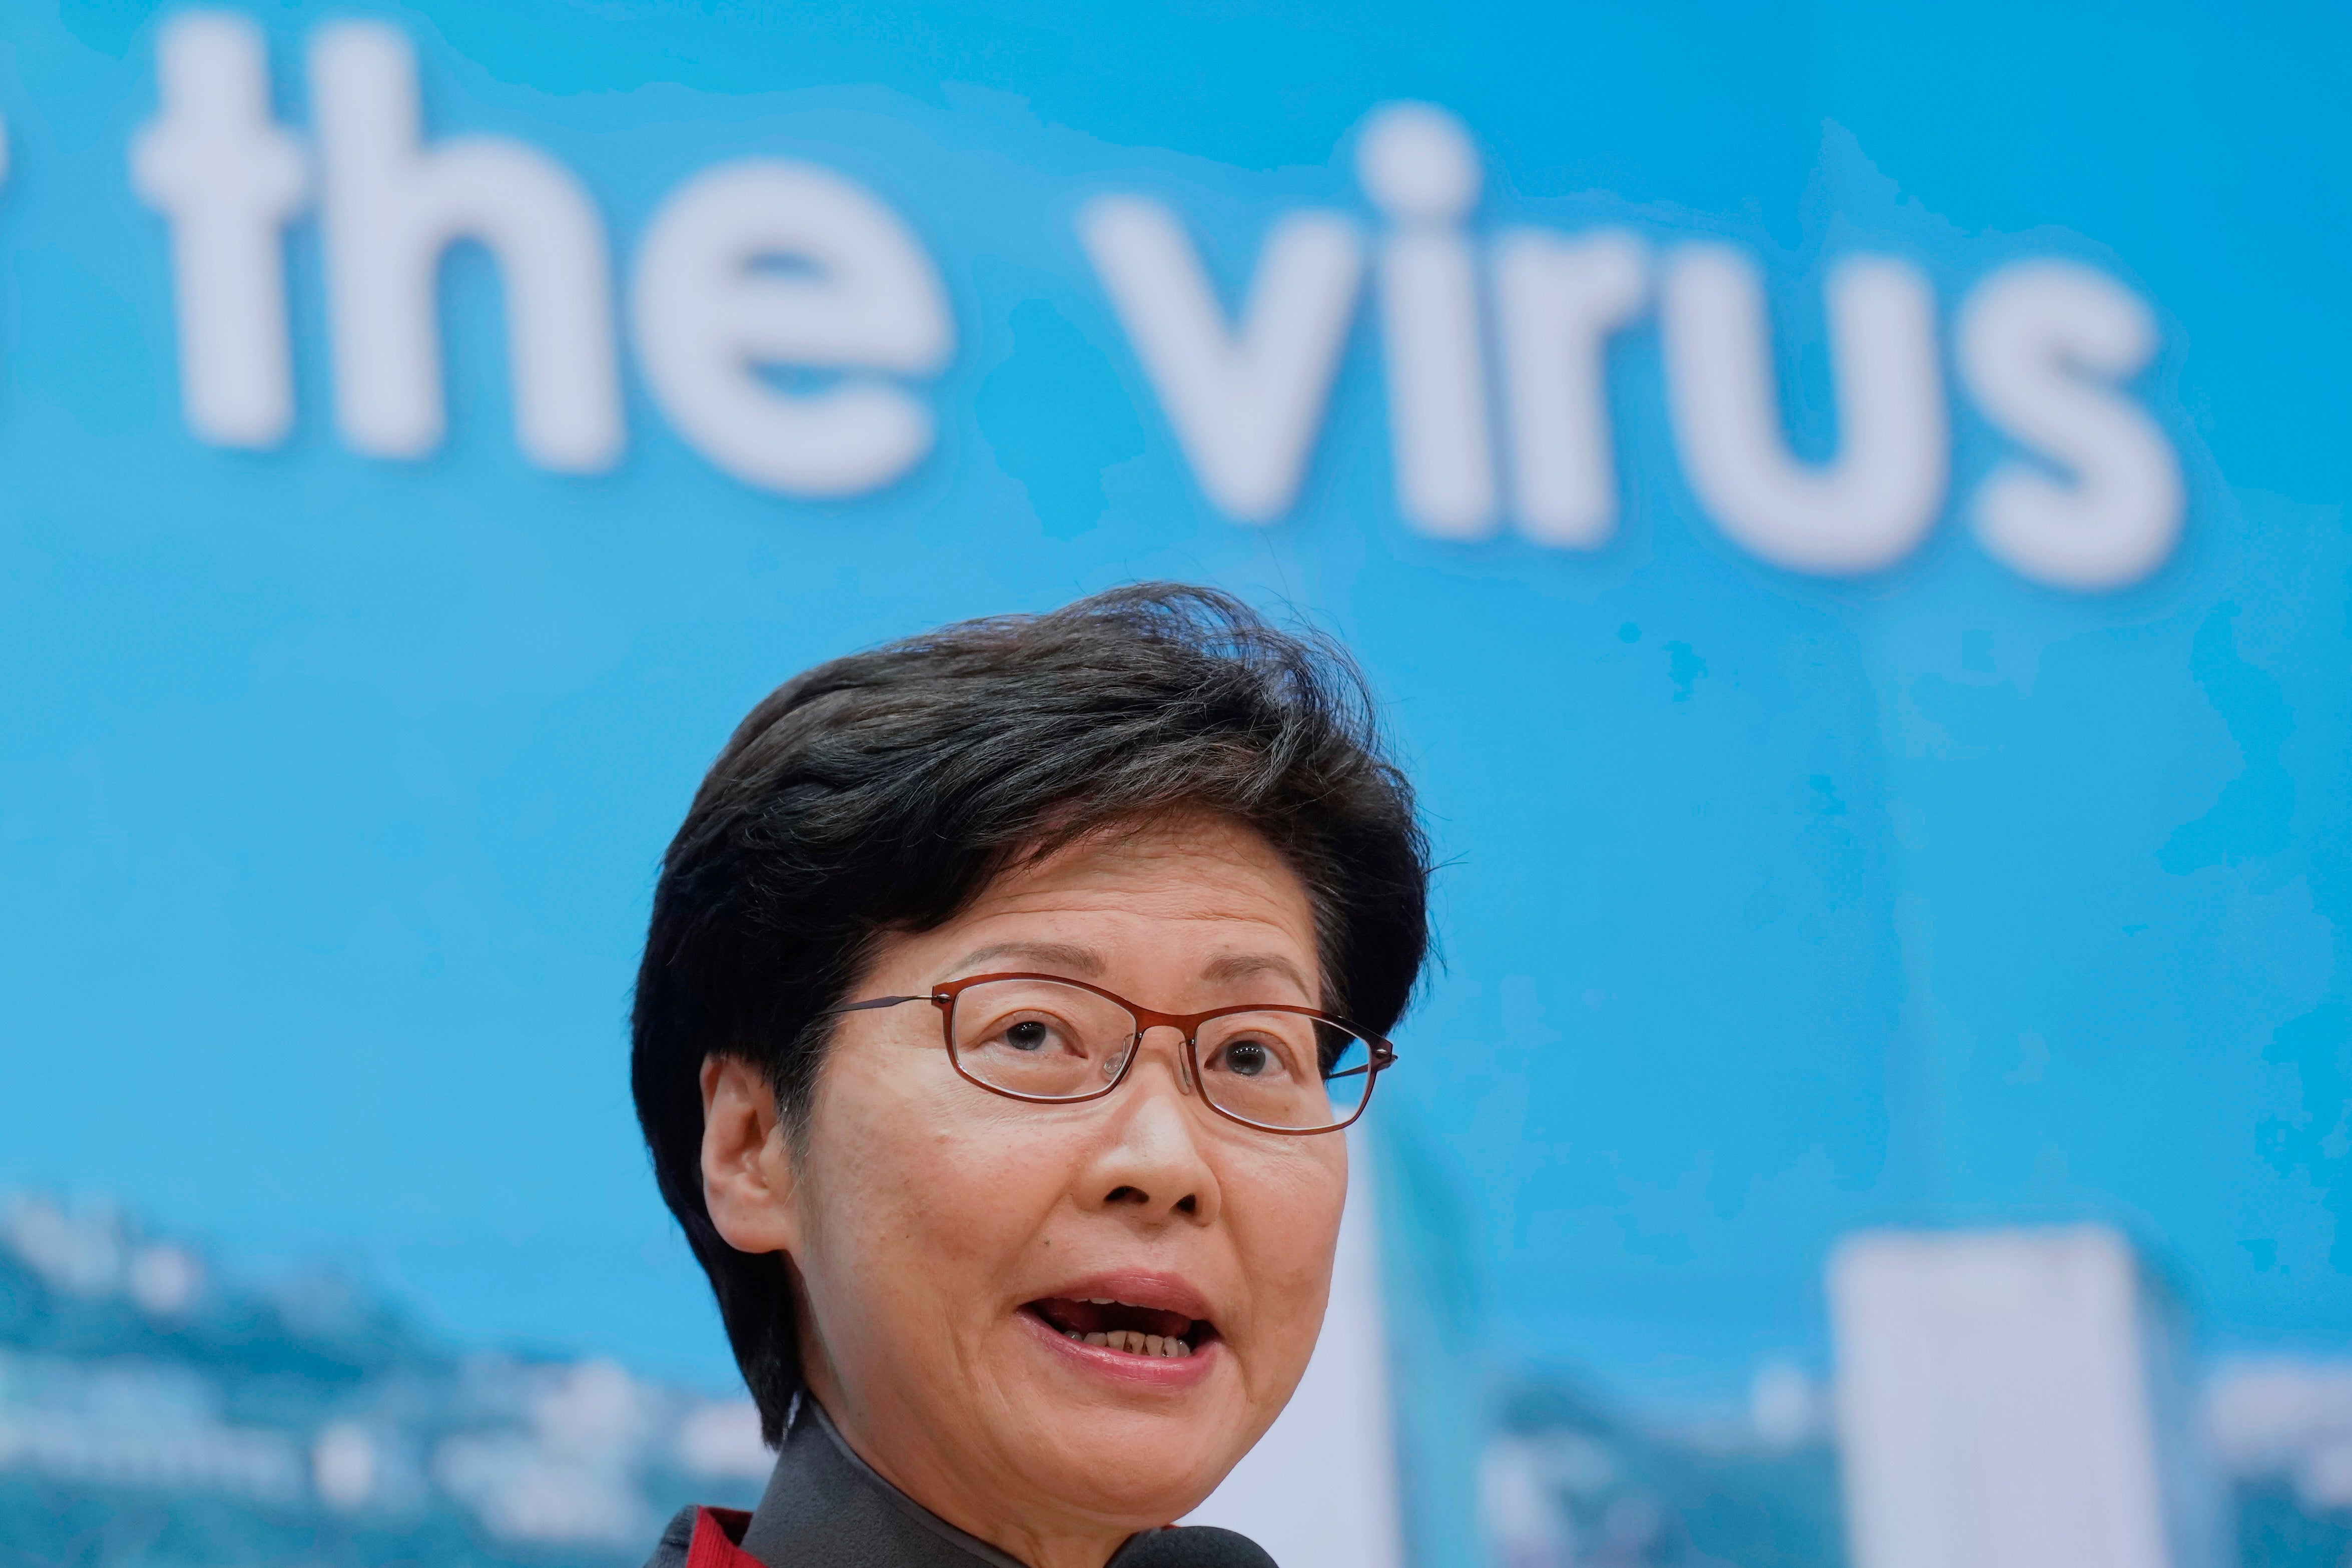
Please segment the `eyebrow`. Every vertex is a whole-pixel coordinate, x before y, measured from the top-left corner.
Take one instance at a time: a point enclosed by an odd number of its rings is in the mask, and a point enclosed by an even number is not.
[[[988,961],[1009,957],[1055,969],[1073,971],[1086,977],[1098,979],[1107,968],[1100,955],[1087,947],[1055,942],[1015,941],[988,945],[963,955],[951,969],[968,975]],[[1223,955],[1203,967],[1203,977],[1213,983],[1231,983],[1267,974],[1288,981],[1303,995],[1313,997],[1316,992],[1295,965],[1278,955],[1244,953]]]
[[[964,955],[952,967],[959,972],[970,972],[984,961],[1011,956],[1047,967],[1070,969],[1088,977],[1098,978],[1106,967],[1100,956],[1091,949],[1064,943],[1016,941],[989,945]]]
[[[1207,965],[1203,972],[1204,977],[1213,982],[1231,982],[1269,974],[1288,980],[1303,996],[1314,997],[1315,991],[1296,966],[1277,954],[1245,954],[1223,955]]]

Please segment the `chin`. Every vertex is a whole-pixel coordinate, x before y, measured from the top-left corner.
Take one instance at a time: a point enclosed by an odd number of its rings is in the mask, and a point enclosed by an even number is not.
[[[994,1360],[1008,1376],[997,1385],[997,1407],[1013,1416],[1003,1450],[1016,1456],[1025,1481],[1075,1511],[1144,1528],[1170,1523],[1199,1507],[1273,1419],[1249,1397],[1239,1349],[1203,1318],[1097,1322],[1076,1318],[1088,1303],[1062,1303],[1013,1313]],[[1104,1313],[1150,1312],[1116,1302],[1094,1302]],[[1155,1347],[1143,1331],[1166,1331]]]
[[[1194,1510],[1218,1485],[1247,1448],[1233,1420],[1201,1414],[1119,1410],[1055,1400],[1036,1414],[1035,1427],[1047,1439],[1030,1447],[1033,1477],[1041,1488],[1087,1513],[1132,1521],[1139,1528],[1168,1524]]]
[[[1038,1479],[1073,1507],[1095,1516],[1128,1521],[1134,1528],[1150,1528],[1171,1523],[1198,1508],[1230,1469],[1234,1458],[1219,1449],[1213,1462],[1204,1463],[1198,1449],[1182,1454],[1148,1448],[1139,1450],[1083,1445],[1084,1451],[1069,1453],[1055,1469],[1060,1473]]]

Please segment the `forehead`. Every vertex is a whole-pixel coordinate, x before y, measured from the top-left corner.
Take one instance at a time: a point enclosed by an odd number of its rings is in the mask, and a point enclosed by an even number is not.
[[[1036,861],[1016,864],[990,883],[962,913],[919,940],[928,958],[954,964],[985,951],[1013,960],[1021,948],[1060,961],[1038,966],[1097,979],[1139,963],[1181,967],[1193,978],[1237,981],[1283,973],[1311,978],[1318,970],[1314,912],[1305,884],[1265,838],[1245,825],[1204,812],[1086,836]]]

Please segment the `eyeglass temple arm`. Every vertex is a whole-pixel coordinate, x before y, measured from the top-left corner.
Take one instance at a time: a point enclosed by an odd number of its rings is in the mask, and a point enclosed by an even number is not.
[[[1370,1060],[1366,1065],[1340,1071],[1328,1075],[1326,1082],[1350,1076],[1363,1075],[1374,1071],[1384,1070],[1394,1063],[1398,1058],[1398,1054],[1393,1049],[1381,1048],[1375,1051]]]
[[[912,1001],[938,1001],[940,998],[928,994],[872,998],[856,1003],[845,1004],[825,1009],[819,1017],[864,1010],[872,1010],[888,1008]]]

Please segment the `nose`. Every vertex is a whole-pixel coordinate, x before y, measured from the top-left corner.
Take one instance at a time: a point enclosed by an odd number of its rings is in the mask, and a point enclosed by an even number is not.
[[[1221,1212],[1222,1196],[1215,1170],[1203,1145],[1202,1117],[1183,1102],[1195,1093],[1187,1051],[1173,1031],[1155,1030],[1137,1049],[1141,1052],[1154,1032],[1165,1036],[1170,1050],[1144,1051],[1118,1093],[1107,1100],[1101,1134],[1081,1176],[1080,1198],[1087,1207],[1128,1215],[1156,1227],[1172,1222],[1209,1223]]]
[[[1136,1051],[1140,1054],[1155,1034],[1159,1034],[1167,1049],[1167,1056],[1173,1063],[1173,1071],[1181,1092],[1188,1096],[1198,1092],[1198,1086],[1194,1079],[1191,1054],[1184,1037],[1174,1026],[1161,1025],[1145,1029],[1137,1038]],[[1139,1061],[1137,1067],[1146,1065]]]

